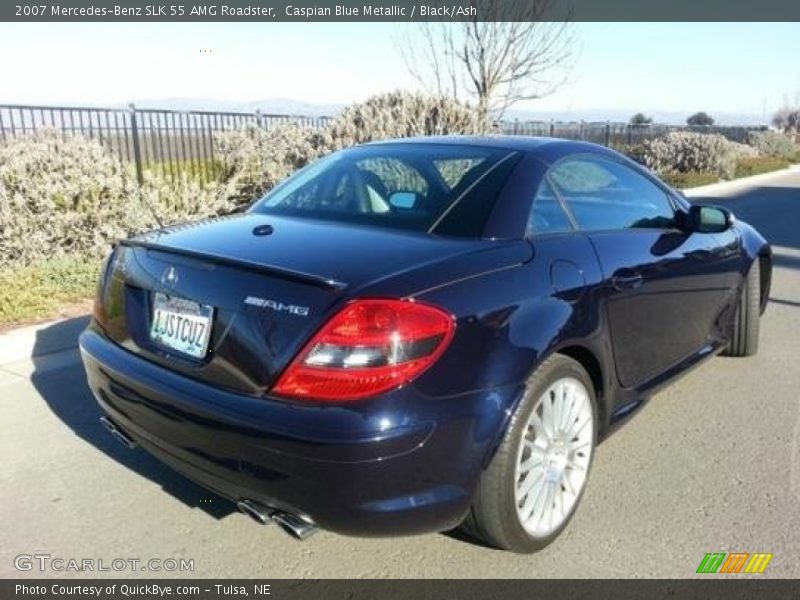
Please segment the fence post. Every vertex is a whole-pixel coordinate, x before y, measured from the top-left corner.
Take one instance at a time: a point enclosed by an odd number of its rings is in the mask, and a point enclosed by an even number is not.
[[[256,109],[255,112],[256,123],[259,129],[263,128],[263,124],[262,115],[260,109]]]
[[[130,110],[131,128],[131,134],[133,146],[134,159],[137,179],[139,185],[143,185],[143,178],[141,154],[135,105],[132,102],[129,106]]]
[[[584,140],[584,122],[582,119],[580,122],[579,134],[579,138],[580,140]]]
[[[627,144],[630,145],[632,144],[632,137],[633,125],[632,123],[628,123],[627,128]]]
[[[554,137],[555,129],[554,124],[554,120],[551,118],[549,126],[549,137]]]
[[[608,147],[610,146],[610,121],[607,121],[605,127],[605,146]]]

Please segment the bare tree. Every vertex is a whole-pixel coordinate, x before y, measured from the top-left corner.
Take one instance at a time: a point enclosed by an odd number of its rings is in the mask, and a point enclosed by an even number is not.
[[[789,100],[785,95],[783,105],[779,110],[775,112],[772,118],[772,125],[781,131],[788,134],[795,134],[800,133],[800,90],[794,96],[793,100]]]
[[[567,81],[575,57],[576,35],[568,13],[559,21],[543,20],[555,5],[556,0],[511,0],[504,2],[489,0],[473,0],[472,4],[486,20],[474,20],[462,22],[419,23],[416,27],[416,36],[410,35],[400,40],[400,49],[410,72],[428,92],[462,101],[473,101],[483,116],[493,115],[498,118],[511,106],[519,101],[542,98],[553,93]]]

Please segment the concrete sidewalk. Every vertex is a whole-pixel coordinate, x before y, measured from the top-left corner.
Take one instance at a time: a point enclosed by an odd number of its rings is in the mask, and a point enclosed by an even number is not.
[[[89,314],[79,317],[56,320],[12,330],[0,334],[0,365],[26,358],[49,354],[75,347],[80,333],[89,323]],[[54,329],[56,333],[48,333]]]
[[[800,171],[800,165],[791,165],[788,168],[741,178],[729,181],[723,181],[693,188],[688,188],[682,191],[688,197],[695,197],[724,195],[728,193],[750,187],[754,187],[760,184],[768,182],[780,176],[793,171]]]
[[[78,337],[88,324],[90,315],[61,319],[0,333],[0,384],[16,381],[21,378],[27,378],[34,370],[41,371],[69,365],[78,359],[79,355],[77,348]]]

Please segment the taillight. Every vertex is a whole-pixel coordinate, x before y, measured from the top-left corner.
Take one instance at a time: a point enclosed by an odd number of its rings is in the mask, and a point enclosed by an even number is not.
[[[441,309],[427,304],[404,300],[365,299],[353,301],[332,317],[306,345],[279,379],[273,390],[275,395],[330,401],[345,401],[367,397],[401,386],[419,375],[434,363],[444,351],[452,338],[455,326],[453,317]]]
[[[99,272],[93,306],[92,316],[99,325],[105,326],[106,320],[106,315],[103,302],[104,302],[105,288],[108,276],[109,267],[115,255],[115,248],[112,248],[111,252],[106,256],[101,265]]]

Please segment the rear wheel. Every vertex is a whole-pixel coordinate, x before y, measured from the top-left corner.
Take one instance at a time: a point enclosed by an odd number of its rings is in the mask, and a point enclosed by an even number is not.
[[[745,278],[736,311],[731,342],[724,353],[729,356],[740,357],[756,355],[758,348],[760,321],[760,264],[757,257],[753,262],[749,272]]]
[[[592,381],[579,363],[565,356],[556,354],[548,358],[530,378],[525,396],[513,417],[502,442],[489,466],[482,475],[465,528],[472,534],[497,547],[521,553],[536,552],[551,543],[567,525],[581,499],[592,463],[597,432],[596,406]]]

